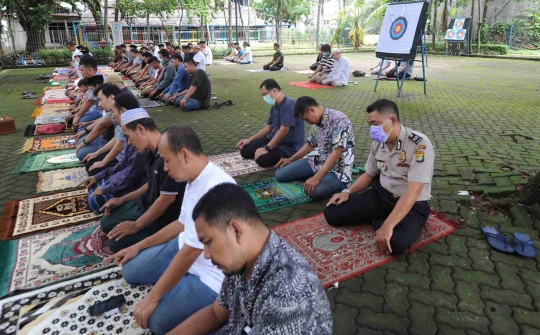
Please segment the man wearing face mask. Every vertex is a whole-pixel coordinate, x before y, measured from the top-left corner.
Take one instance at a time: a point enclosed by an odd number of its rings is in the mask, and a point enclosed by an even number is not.
[[[331,52],[331,46],[328,44],[321,45],[322,57],[317,68],[316,69],[313,74],[308,77],[310,82],[320,83],[328,77],[332,71],[334,64],[335,59]]]
[[[370,135],[374,141],[367,161],[365,165],[366,171],[354,184],[340,193],[335,194],[328,203],[324,215],[329,224],[335,226],[353,225],[374,223],[376,243],[380,250],[386,253],[399,254],[404,253],[414,242],[419,232],[427,221],[430,211],[431,187],[435,155],[431,141],[423,134],[400,125],[397,105],[391,101],[382,98],[367,107],[367,121],[371,125]]]
[[[253,136],[247,139],[242,139],[237,145],[243,158],[248,159],[254,159],[259,166],[264,167],[270,167],[275,165],[279,162],[281,158],[288,158],[292,156],[301,149],[305,141],[305,131],[304,122],[299,118],[294,116],[294,108],[296,100],[286,96],[282,93],[279,84],[273,79],[267,79],[259,86],[264,100],[267,104],[271,106],[269,118],[265,127]]]

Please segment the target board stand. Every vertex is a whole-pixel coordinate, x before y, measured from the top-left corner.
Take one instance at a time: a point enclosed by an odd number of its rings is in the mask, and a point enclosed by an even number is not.
[[[471,35],[469,29],[471,18],[456,18],[450,20],[445,37],[446,52],[446,56],[451,55],[460,56],[464,54],[470,55]]]
[[[422,1],[415,1],[413,2],[396,2],[388,4],[386,13],[383,22],[376,50],[376,56],[381,59],[394,61],[396,65],[396,71],[400,62],[406,62],[406,66],[404,74],[401,80],[396,72],[397,79],[398,97],[400,96],[410,64],[414,62],[421,62],[422,68],[424,90],[424,94],[427,94],[426,85],[426,75],[425,68],[427,57],[425,54],[425,40],[424,31],[428,15],[428,2]],[[381,68],[379,68],[379,72],[377,76],[374,91],[376,92],[381,75]],[[419,48],[421,55],[421,60],[415,60]]]

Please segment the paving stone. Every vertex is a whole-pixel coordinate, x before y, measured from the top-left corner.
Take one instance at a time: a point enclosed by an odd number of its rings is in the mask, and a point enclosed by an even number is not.
[[[513,186],[500,187],[496,186],[498,187],[488,187],[484,189],[484,195],[488,197],[497,198],[501,198],[510,196],[516,192],[516,188]]]
[[[476,215],[476,211],[472,210],[468,208],[463,207],[459,209],[459,214],[465,221],[461,223],[462,225],[470,227],[477,228],[480,226],[480,222],[477,217]]]
[[[441,200],[440,202],[439,200],[439,205],[438,207],[440,212],[445,213],[453,214],[457,214],[458,212],[458,208],[455,201],[447,200]]]
[[[484,285],[499,289],[499,283],[500,279],[496,275],[492,275],[481,271],[465,271],[460,269],[456,269],[452,275],[453,281],[463,281],[471,284],[478,285]]]
[[[529,181],[521,176],[512,176],[508,179],[514,184],[525,184]]]
[[[404,273],[398,272],[394,270],[387,270],[386,281],[393,282],[402,285],[419,287],[424,289],[429,287],[430,281],[428,277],[417,274],[411,273]]]
[[[526,285],[526,291],[533,299],[533,306],[534,306],[536,310],[540,311],[540,284],[539,284],[532,282],[528,282]]]
[[[360,327],[362,328],[357,327],[357,329],[356,333],[362,335],[366,334],[367,335],[383,335],[390,334],[389,332],[379,331],[373,330],[366,327]],[[337,332],[334,333],[338,334]]]
[[[493,179],[490,175],[489,173],[476,173],[476,177],[478,181],[478,185],[495,185],[495,183]],[[476,168],[474,171],[476,172]]]
[[[489,287],[481,286],[480,296],[483,301],[490,301],[501,304],[506,304],[512,306],[520,307],[524,309],[531,310],[535,310],[532,306],[532,299],[529,295],[520,293],[510,290],[499,290]]]
[[[468,255],[468,250],[465,244],[465,238],[458,236],[453,235],[449,235],[446,239],[446,242],[449,247],[448,252],[449,254],[453,255],[457,255],[463,257],[467,257]]]
[[[480,298],[480,290],[477,285],[475,285],[463,282],[457,282],[456,285],[455,292],[459,300],[458,305],[458,310],[469,312],[480,316],[484,316],[482,311],[484,303]]]
[[[427,306],[417,302],[412,302],[411,308],[409,310],[411,325],[409,332],[410,333],[418,335],[426,335],[437,334],[438,329],[433,317],[435,313],[435,310],[433,306]]]
[[[439,265],[447,267],[457,267],[461,268],[465,270],[470,270],[472,261],[468,258],[461,257],[456,255],[451,255],[453,256],[443,256],[431,257],[429,261],[430,264],[435,265]]]
[[[339,283],[339,289],[344,288],[354,292],[361,292],[361,286],[364,280],[363,281],[363,276],[358,276]]]
[[[520,325],[526,325],[532,327],[536,329],[540,329],[540,312],[526,310],[521,308],[512,308],[513,312],[512,318],[516,321],[516,323]]]
[[[523,227],[530,229],[534,229],[533,225],[534,221],[529,214],[525,206],[517,204],[514,204],[510,205],[510,216],[513,220],[513,224],[516,226]]]
[[[504,224],[511,225],[511,220],[510,218],[496,215],[490,215],[486,213],[480,212],[478,212],[477,216],[480,221],[484,221],[490,223],[497,224],[495,225]]]
[[[509,187],[511,187],[515,184],[507,177],[498,177],[492,179],[498,188]]]
[[[394,312],[401,316],[407,316],[407,312],[409,308],[409,302],[407,298],[407,294],[409,293],[407,286],[400,285],[393,283],[389,283],[384,290],[384,294],[386,298],[386,303],[383,307],[385,312]]]
[[[538,328],[534,328],[526,325],[520,325],[521,335],[538,335],[539,331]]]
[[[491,262],[490,257],[490,251],[481,249],[471,248],[469,250],[469,256],[472,261],[472,265],[471,266],[473,270],[482,271],[488,273],[494,273],[495,265]]]
[[[501,280],[500,285],[503,289],[512,290],[521,293],[525,293],[524,284],[521,280],[518,274],[519,269],[515,267],[509,266],[503,263],[497,263],[496,268],[496,272]]]
[[[408,265],[406,271],[410,273],[417,273],[423,275],[427,275],[430,269],[430,266],[427,260],[430,255],[420,250],[407,255],[407,261]]]
[[[524,269],[520,269],[519,271],[519,275],[522,280],[525,281],[529,281],[538,284],[540,284],[540,273],[539,275],[538,271],[532,271]]]
[[[381,295],[386,285],[385,280],[386,271],[381,269],[374,269],[363,274],[363,279],[364,281],[361,286],[362,287],[362,291],[369,292],[375,295]]]
[[[354,308],[350,308],[346,306],[342,305],[337,305],[336,309],[333,313],[333,326],[334,334],[356,334],[356,326],[355,321],[359,314],[358,310]]]
[[[429,306],[444,307],[454,311],[458,310],[457,309],[457,304],[458,300],[455,295],[449,295],[439,291],[429,291],[413,287],[410,292],[409,297],[412,301],[416,301]]]
[[[357,321],[365,325],[369,328],[376,330],[385,331],[389,331],[396,334],[407,334],[407,330],[409,326],[409,320],[404,317],[400,317],[394,314],[390,313],[376,313],[369,310],[361,310]]]
[[[477,331],[482,334],[489,334],[489,321],[486,317],[482,317],[466,312],[454,312],[445,308],[437,307],[436,309],[435,320],[436,322],[446,324],[458,329],[471,330]]]
[[[381,296],[377,296],[370,293],[361,292],[353,294],[353,292],[346,289],[339,288],[339,293],[336,297],[336,302],[356,309],[362,309],[367,308],[372,310],[376,312],[382,312],[382,307],[385,302],[384,298]]]
[[[490,258],[494,263],[500,262],[508,265],[526,269],[533,271],[538,271],[536,268],[536,263],[534,259],[527,259],[514,255],[510,255],[497,252],[493,251],[491,254]]]
[[[423,247],[422,250],[427,252],[431,254],[435,253],[443,255],[447,253],[448,246],[443,242],[445,241],[436,241],[434,242],[429,244]]]
[[[430,277],[432,281],[431,284],[431,289],[439,291],[449,294],[454,294],[454,283],[451,277],[452,270],[450,267],[436,266],[431,266],[431,269],[429,273]]]
[[[456,329],[449,326],[448,325],[438,324],[437,327],[438,327],[438,331],[437,335],[467,335],[466,331],[462,329]]]
[[[520,176],[521,176],[522,173],[518,171],[509,171],[507,172],[503,172],[493,173],[492,172],[491,177],[495,178],[500,177]]]

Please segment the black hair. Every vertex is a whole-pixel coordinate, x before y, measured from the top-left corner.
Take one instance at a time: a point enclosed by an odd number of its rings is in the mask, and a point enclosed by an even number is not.
[[[135,131],[138,125],[142,125],[146,130],[151,131],[157,131],[157,127],[153,119],[151,118],[143,118],[131,122],[126,124],[125,123],[126,128]],[[120,108],[122,108],[121,105]]]
[[[116,96],[117,95],[121,93],[122,91],[119,87],[113,84],[107,83],[101,85],[94,90],[94,96],[97,96],[101,91],[104,96],[108,98],[112,95]]]
[[[188,45],[191,49],[191,46],[194,44],[192,42],[188,42],[187,46]]]
[[[178,46],[176,46],[175,45],[174,50],[180,50],[182,49]]]
[[[76,46],[76,43],[73,41],[68,41],[66,44],[66,46]]]
[[[85,79],[81,79],[77,84],[78,87],[80,87],[84,85],[85,86],[89,86],[88,81]]]
[[[133,48],[137,48],[137,46],[132,44],[128,47]]]
[[[215,186],[206,193],[198,202],[192,212],[192,218],[194,221],[201,217],[210,226],[216,226],[224,230],[232,220],[242,220],[253,226],[259,225],[264,226],[254,201],[247,191],[241,187],[231,183],[223,183]]]
[[[173,45],[169,42],[165,42],[165,45],[167,46],[171,46]]]
[[[167,50],[163,49],[159,51],[159,54],[165,58],[168,59],[170,58],[170,55]]]
[[[183,61],[183,60],[182,56],[178,54],[173,54],[175,55],[171,56],[171,59],[176,59],[182,63]]]
[[[162,48],[160,47],[165,47],[165,45],[163,44],[158,44],[158,47]]]
[[[295,105],[294,110],[294,117],[298,117],[305,114],[308,110],[311,107],[315,107],[319,106],[319,105],[315,99],[311,97],[307,96],[303,96],[299,98],[298,98]]]
[[[239,42],[234,42],[233,45],[238,46],[239,46]]]
[[[323,44],[321,47],[321,51],[326,52],[331,52],[331,46],[328,44]]]
[[[145,50],[143,51],[148,51],[149,50],[148,47],[144,46],[143,45],[140,49],[141,51]]]
[[[185,65],[190,64],[194,66],[196,66],[195,63],[196,62],[192,59],[187,59],[184,63]]]
[[[157,57],[153,56],[152,56],[148,59],[147,63],[150,64],[154,62],[158,62],[159,64],[159,61]]]
[[[80,52],[84,54],[82,55],[86,54],[89,54],[90,53],[88,48],[85,46],[80,46],[79,49]]]
[[[198,43],[201,44],[206,44],[206,41],[204,40],[202,40]]]
[[[246,46],[250,46],[251,45],[247,42],[245,41],[242,43],[246,45]]]
[[[263,86],[269,91],[270,91],[275,88],[276,89],[281,91],[281,88],[277,81],[273,79],[266,79],[260,84],[260,88],[264,87]]]
[[[274,46],[279,48],[280,47],[279,43],[274,43]]]
[[[179,124],[175,124],[168,127],[163,134],[163,136],[166,136],[169,147],[172,152],[176,153],[180,152],[184,148],[188,150],[192,153],[196,155],[200,155],[204,154],[204,153],[200,139],[194,130],[190,127],[186,125]]]
[[[148,52],[144,52],[143,55],[142,53],[143,57],[152,57],[153,55],[153,54],[147,51]]]
[[[121,50],[122,48],[126,48],[126,45],[125,44],[121,44],[120,46]]]
[[[379,99],[371,104],[366,108],[366,112],[369,113],[376,111],[380,113],[378,114],[385,115],[395,115],[398,121],[400,120],[398,107],[393,101],[386,99]]]
[[[81,56],[80,65],[84,65],[82,66],[87,67],[94,69],[96,72],[97,70],[97,60],[93,57],[87,54],[82,57]]]
[[[131,52],[138,53],[138,49],[136,48],[134,48],[129,51]]]
[[[182,49],[190,49],[190,46],[188,45],[184,45],[183,44]]]
[[[87,79],[89,86],[98,86],[103,84],[104,83],[104,79],[103,75],[95,75],[95,76],[88,78]]]

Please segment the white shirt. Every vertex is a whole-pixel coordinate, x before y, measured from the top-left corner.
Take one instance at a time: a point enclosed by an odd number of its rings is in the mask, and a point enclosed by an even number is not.
[[[244,59],[247,61],[251,62],[252,60],[252,54],[251,49],[248,45],[247,47],[246,45],[244,55],[245,55]]]
[[[198,62],[197,69],[200,69],[205,70],[205,59],[204,54],[200,51],[194,55],[193,60],[196,62]]]
[[[153,55],[159,59],[159,50],[160,52],[159,48],[156,47],[153,52]]]
[[[184,225],[184,231],[178,236],[179,246],[180,250],[185,244],[194,248],[204,250],[204,245],[199,240],[194,221],[192,217],[193,210],[198,202],[210,189],[219,184],[226,183],[231,183],[236,184],[235,180],[224,171],[213,163],[209,161],[205,168],[194,181],[187,183],[183,199],[180,215],[178,221]],[[219,293],[224,279],[224,273],[212,264],[211,259],[206,259],[202,252],[188,271],[191,274],[198,276],[202,282],[212,289],[214,292]]]
[[[345,57],[342,55],[339,60],[335,60],[333,66],[332,70],[329,76],[329,79],[337,79],[338,81],[342,81],[346,86],[348,83],[349,75],[350,71],[350,67],[349,60]]]
[[[206,65],[211,65],[213,61],[213,55],[211,50],[209,46],[206,46],[204,50],[203,54],[205,58],[205,61]]]

